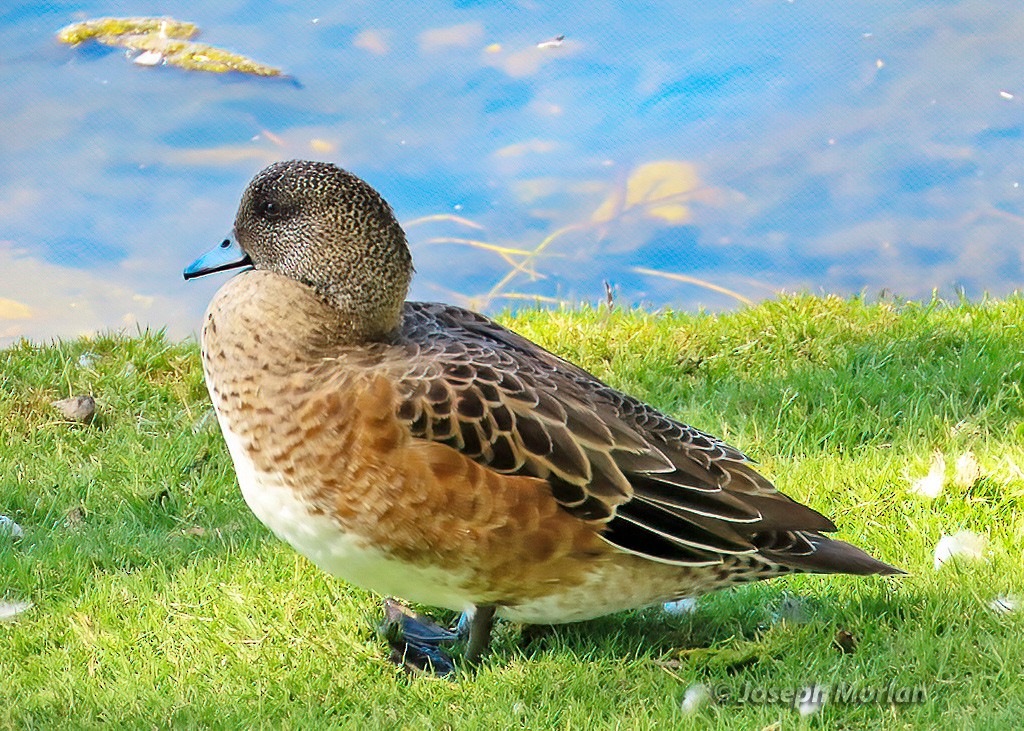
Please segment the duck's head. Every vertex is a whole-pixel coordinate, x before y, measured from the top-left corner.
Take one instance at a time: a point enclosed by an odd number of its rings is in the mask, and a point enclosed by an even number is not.
[[[365,337],[382,337],[398,326],[413,270],[411,257],[404,234],[389,205],[371,186],[352,174],[330,163],[294,160],[272,164],[257,174],[243,194],[231,236],[183,270],[186,280],[223,270],[247,267],[274,272],[307,285],[332,306]]]

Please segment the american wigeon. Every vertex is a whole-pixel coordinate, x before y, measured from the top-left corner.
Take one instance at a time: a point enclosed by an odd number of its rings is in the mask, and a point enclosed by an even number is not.
[[[247,503],[272,531],[326,571],[363,588],[421,603],[472,613],[467,659],[476,660],[487,647],[493,615],[524,623],[564,623],[699,594],[723,587],[795,572],[891,574],[899,571],[849,544],[821,535],[836,528],[831,520],[777,491],[738,450],[602,383],[593,375],[478,314],[451,305],[404,301],[414,268],[404,233],[388,204],[365,181],[331,164],[294,160],[271,165],[256,176],[242,198],[232,237],[184,270],[186,278],[247,266],[220,289],[208,307],[202,333],[202,357],[206,382]]]

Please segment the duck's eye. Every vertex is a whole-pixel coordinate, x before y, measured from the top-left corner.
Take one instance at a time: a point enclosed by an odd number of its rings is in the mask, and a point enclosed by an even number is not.
[[[281,206],[273,201],[262,201],[257,207],[257,211],[260,216],[271,219],[280,217],[282,211]]]

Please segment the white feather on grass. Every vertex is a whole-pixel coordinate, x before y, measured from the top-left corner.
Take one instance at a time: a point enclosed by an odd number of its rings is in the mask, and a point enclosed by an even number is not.
[[[695,611],[697,602],[695,598],[688,598],[690,597],[663,604],[663,611],[671,615],[681,615],[691,613]]]
[[[1020,602],[1017,597],[1004,595],[995,598],[990,602],[989,607],[994,611],[1001,614],[1011,614],[1017,612],[1020,608]]]
[[[954,484],[961,489],[970,489],[982,476],[981,469],[976,457],[973,452],[969,450],[960,456],[955,463]]]
[[[11,536],[12,538],[17,539],[24,537],[24,532],[21,526],[7,516],[0,515],[0,535],[6,534]]]
[[[690,686],[685,692],[681,704],[681,708],[684,713],[689,714],[695,713],[711,701],[710,688],[705,684],[699,683]]]
[[[31,601],[16,601],[10,602],[4,601],[0,601],[0,623],[13,623],[18,616],[29,609],[34,605]]]
[[[960,531],[952,535],[943,535],[936,546],[934,553],[934,566],[936,570],[952,559],[955,558],[971,560],[980,560],[984,558],[984,554],[987,544],[986,538],[970,531]]]
[[[796,708],[801,716],[808,716],[820,712],[824,705],[826,699],[827,691],[823,688],[816,685],[801,688],[797,700]]]
[[[933,456],[929,471],[925,476],[912,481],[910,489],[911,493],[932,499],[936,498],[942,493],[945,476],[945,470],[946,466],[944,457],[940,452],[936,452]]]

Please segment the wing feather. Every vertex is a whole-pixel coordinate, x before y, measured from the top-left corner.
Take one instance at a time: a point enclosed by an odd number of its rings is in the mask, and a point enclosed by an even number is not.
[[[675,420],[641,402],[611,388],[587,372],[477,314],[443,304],[407,303],[402,338],[390,344],[379,361],[399,387],[396,415],[414,437],[441,442],[499,473],[529,475],[547,480],[558,505],[579,519],[594,522],[607,541],[628,552],[665,562],[687,565],[721,564],[724,557],[764,551],[803,562],[828,538],[807,536],[836,528],[827,518],[779,493],[770,482],[753,470],[747,456],[713,436]]]

